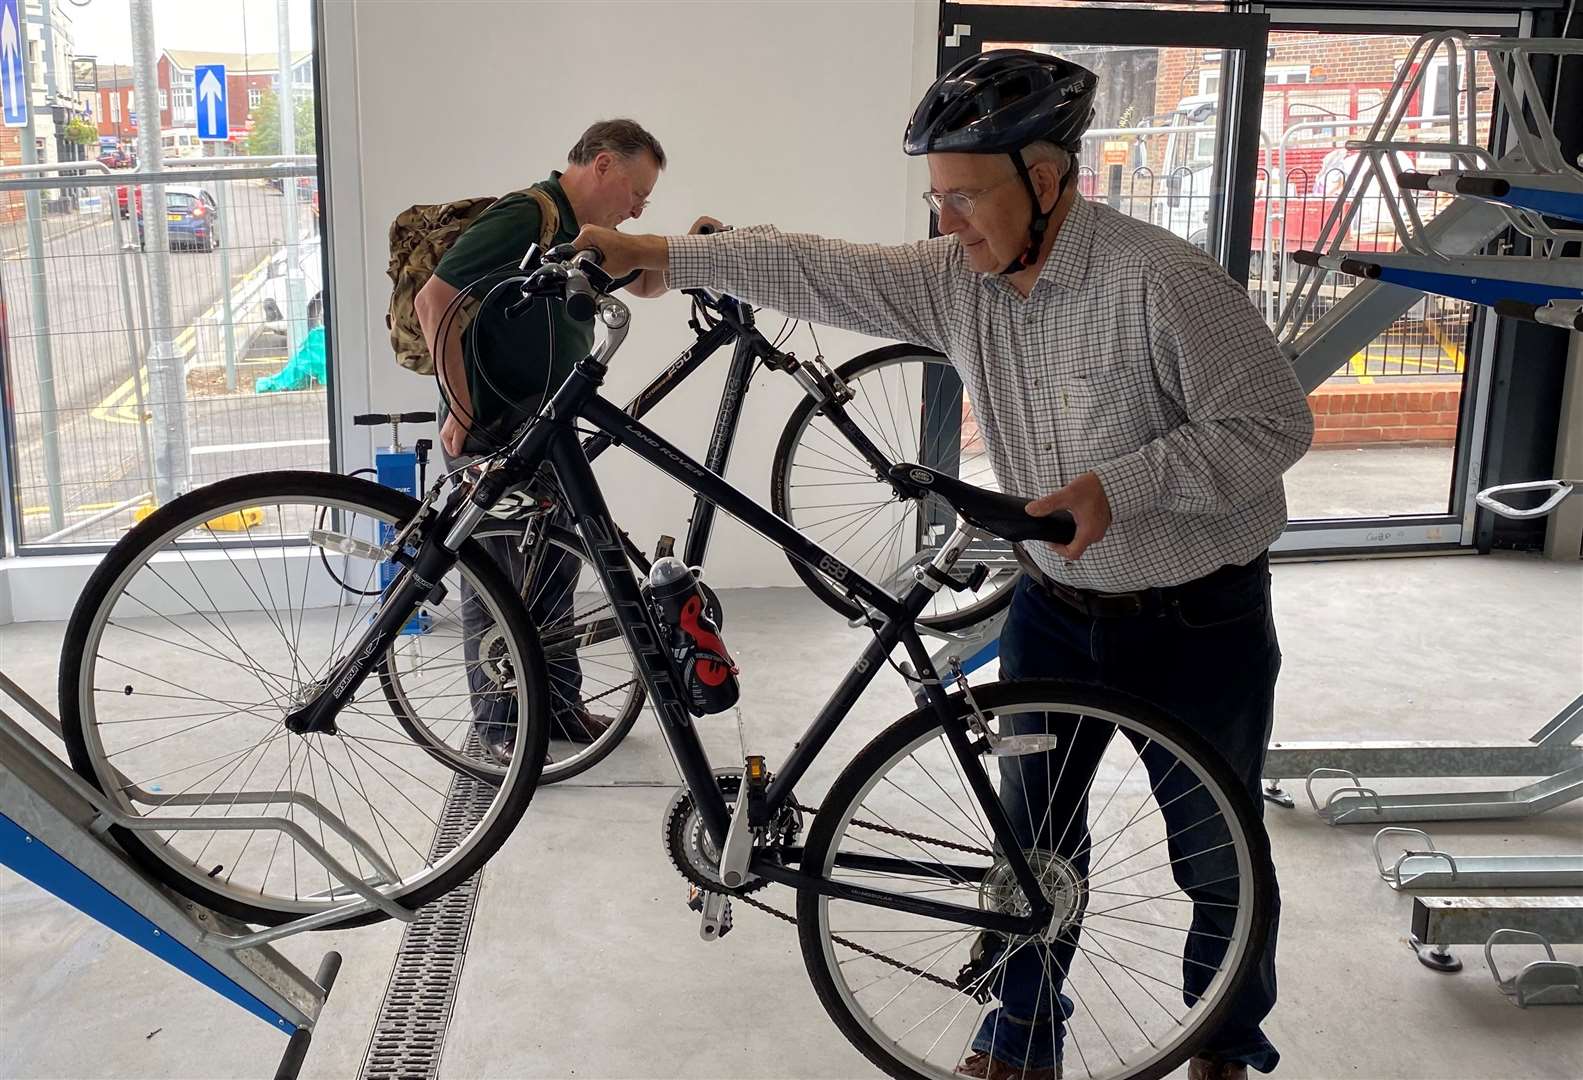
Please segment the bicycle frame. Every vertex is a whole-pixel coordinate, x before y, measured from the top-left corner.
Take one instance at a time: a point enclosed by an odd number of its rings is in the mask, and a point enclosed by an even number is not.
[[[627,403],[624,412],[633,419],[641,419],[727,343],[734,346],[703,466],[722,477],[726,472],[755,365],[762,360],[776,370],[787,370],[807,392],[836,407],[831,419],[882,480],[891,462],[839,407],[839,383],[833,383],[825,371],[809,370],[809,365],[783,354],[756,329],[751,308],[733,298],[725,295],[714,301],[722,320],[699,334],[696,340]],[[696,497],[680,557],[689,566],[702,566],[710,542],[716,506],[701,495]],[[583,449],[592,462],[614,442],[603,432],[584,441]],[[627,551],[646,570],[647,561],[642,552],[629,544]]]
[[[935,712],[995,838],[1029,902],[1030,914],[1022,917],[865,888],[791,868],[770,849],[755,849],[748,870],[759,877],[836,897],[1020,936],[1047,933],[1052,911],[973,746],[968,726],[954,711],[914,622],[941,583],[920,571],[907,595],[899,597],[881,588],[630,415],[597,394],[608,368],[597,355],[584,359],[508,452],[494,459],[473,488],[457,488],[388,592],[370,627],[333,670],[318,698],[286,718],[291,731],[334,731],[334,719],[407,620],[455,563],[458,551],[501,494],[549,461],[655,708],[661,728],[710,837],[723,851],[732,816],[689,712],[662,631],[645,600],[575,424],[580,420],[591,424],[613,443],[623,446],[804,563],[844,585],[850,598],[868,608],[875,636],[825,703],[768,787],[765,801],[770,816],[788,804],[795,786],[899,643],[908,652],[928,706]],[[915,860],[838,854],[838,865],[937,873],[942,879],[981,875],[982,869],[944,865],[921,868]],[[932,563],[938,572],[947,573],[976,533],[960,528]]]

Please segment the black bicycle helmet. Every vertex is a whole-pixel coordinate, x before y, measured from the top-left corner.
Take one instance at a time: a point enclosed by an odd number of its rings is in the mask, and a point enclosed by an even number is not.
[[[1033,207],[1029,244],[1022,256],[1001,272],[1007,274],[1032,264],[1037,258],[1043,233],[1053,210],[1042,211],[1020,151],[1034,141],[1048,141],[1076,156],[1084,133],[1092,118],[1097,79],[1092,71],[1058,57],[1020,49],[1001,49],[970,56],[936,80],[917,107],[904,134],[904,152],[914,156],[936,152],[959,153],[1007,153],[1012,159]],[[1076,170],[1075,161],[1062,180],[1057,205]]]

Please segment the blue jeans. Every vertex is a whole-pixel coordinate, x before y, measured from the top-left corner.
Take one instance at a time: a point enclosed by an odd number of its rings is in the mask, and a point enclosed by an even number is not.
[[[1262,557],[1240,571],[1219,571],[1213,583],[1192,583],[1170,591],[1171,600],[1161,614],[1091,619],[1024,577],[1016,588],[998,649],[1004,679],[1060,678],[1103,685],[1148,700],[1195,730],[1218,750],[1262,809],[1260,776],[1273,718],[1274,689],[1281,659],[1270,607],[1268,561]],[[1171,770],[1175,756],[1151,745],[1141,755],[1163,815],[1176,882],[1195,903],[1184,949],[1184,1003],[1193,1005],[1222,960],[1235,915],[1236,890],[1233,850],[1208,851],[1229,837],[1210,798],[1184,769]],[[1088,786],[1113,733],[1091,723],[1077,727],[1077,737],[1060,739],[1065,750],[1001,758],[1001,799],[1024,846],[1054,850],[1088,875]],[[987,1014],[971,1047],[1014,1066],[1050,1067],[1061,1058],[1065,1026],[1051,1016],[1071,1017],[1074,1003],[1062,992],[1063,973],[1071,969],[1082,927],[1081,918],[1049,949],[1029,945],[1012,956],[996,989],[1001,1005]],[[1275,956],[1279,901],[1277,896],[1265,947],[1221,1027],[1212,1034],[1200,1054],[1270,1072],[1280,1056],[1258,1026],[1276,1002]],[[1023,728],[1072,733],[1072,718],[1027,715]]]

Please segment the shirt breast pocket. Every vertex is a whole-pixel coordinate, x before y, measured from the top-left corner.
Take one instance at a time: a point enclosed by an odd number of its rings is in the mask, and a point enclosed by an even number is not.
[[[1147,425],[1138,396],[1139,381],[1123,361],[1114,361],[1073,365],[1058,374],[1057,405],[1063,428],[1087,442],[1095,440],[1106,441],[1111,437],[1140,429]],[[1136,448],[1127,446],[1121,453]]]

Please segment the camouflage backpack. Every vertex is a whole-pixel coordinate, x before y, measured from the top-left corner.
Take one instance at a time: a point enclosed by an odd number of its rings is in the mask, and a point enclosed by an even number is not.
[[[390,260],[387,272],[394,285],[385,320],[398,364],[421,375],[432,375],[435,367],[415,310],[415,297],[431,277],[442,258],[468,226],[499,200],[486,196],[459,200],[441,204],[415,205],[397,215],[389,229]],[[538,203],[541,213],[541,230],[538,242],[542,250],[549,248],[559,227],[559,211],[553,198],[541,189],[532,187],[520,191]],[[464,326],[476,312],[480,300],[470,295],[461,305],[459,315]]]

